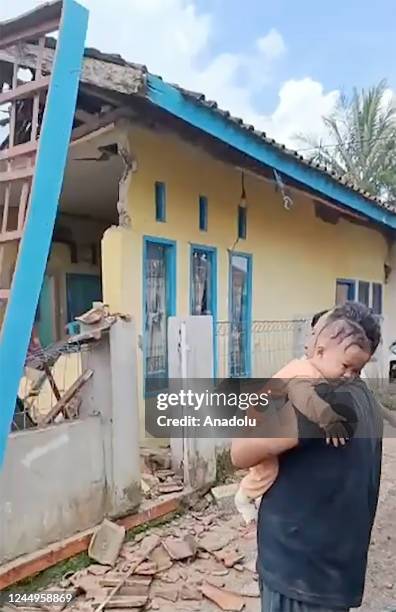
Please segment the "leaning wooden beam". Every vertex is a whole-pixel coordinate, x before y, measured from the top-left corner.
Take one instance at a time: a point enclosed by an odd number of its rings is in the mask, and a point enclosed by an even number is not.
[[[93,370],[87,370],[79,377],[71,387],[67,390],[63,396],[55,405],[45,417],[39,422],[39,426],[47,425],[62,411],[66,409],[67,405],[76,395],[84,385],[93,375]]]

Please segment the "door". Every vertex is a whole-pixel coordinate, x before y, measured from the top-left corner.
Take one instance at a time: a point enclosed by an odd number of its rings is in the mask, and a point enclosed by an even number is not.
[[[76,317],[80,316],[92,308],[93,302],[102,301],[102,290],[100,277],[95,275],[77,274],[66,274],[67,306],[68,324],[74,321]]]
[[[175,245],[169,241],[158,241],[146,239],[144,247],[144,277],[143,281],[144,293],[144,350],[145,372],[145,395],[149,394],[168,387],[167,323],[169,316],[175,315]]]
[[[207,247],[193,246],[191,252],[191,314],[197,316],[208,315],[212,316],[213,322],[213,353],[214,375],[216,377],[217,363],[217,350],[216,333],[217,311],[217,277],[216,254],[215,248]]]
[[[230,257],[230,336],[229,340],[230,346],[230,361],[229,368],[231,377],[246,377],[250,376],[251,364],[250,350],[251,346],[250,336],[251,330],[251,259],[249,255],[233,254]]]

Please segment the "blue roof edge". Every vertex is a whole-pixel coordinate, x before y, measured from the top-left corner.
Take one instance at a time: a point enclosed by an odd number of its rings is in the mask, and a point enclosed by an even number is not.
[[[224,116],[220,113],[195,99],[190,99],[176,87],[163,81],[160,77],[148,74],[146,96],[149,101],[164,110],[208,134],[220,140],[265,165],[273,168],[282,174],[316,191],[323,196],[336,201],[347,208],[365,215],[373,221],[396,230],[396,215],[366,198],[361,194],[344,185],[324,171],[313,167],[297,159],[268,142]]]

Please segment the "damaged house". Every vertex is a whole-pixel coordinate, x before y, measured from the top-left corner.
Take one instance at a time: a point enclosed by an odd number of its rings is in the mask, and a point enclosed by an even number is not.
[[[228,323],[230,336],[227,359],[216,346],[214,367],[218,373],[239,376],[256,375],[252,354],[252,325],[257,321],[292,321],[346,299],[360,299],[382,316],[391,318],[389,279],[392,269],[392,241],[396,218],[395,210],[305,160],[234,117],[200,94],[184,90],[115,55],[106,55],[94,49],[86,49],[71,144],[56,227],[36,319],[41,342],[46,346],[77,330],[73,320],[91,307],[93,302],[102,301],[113,311],[132,315],[139,331],[139,364],[142,395],[144,377],[149,387],[167,371],[167,319],[174,315],[212,315],[215,332],[219,321]],[[7,66],[18,60],[24,79],[37,61],[38,48],[26,43],[0,51],[3,86],[7,81]],[[24,122],[24,106],[31,101],[21,99],[17,116],[19,143],[24,142],[28,128]],[[44,50],[43,73],[50,72],[54,43],[48,38]]]
[[[36,329],[44,348],[79,332],[78,318],[97,302],[104,302],[112,313],[121,313],[133,319],[137,335],[130,350],[136,353],[138,403],[141,411],[144,399],[169,374],[168,321],[171,317],[211,316],[213,341],[206,346],[215,375],[239,377],[270,375],[290,357],[303,351],[305,324],[312,313],[349,299],[365,302],[383,319],[384,342],[372,365],[377,376],[388,377],[389,357],[387,350],[394,339],[396,298],[395,243],[396,209],[363,192],[326,170],[309,162],[205,98],[204,94],[187,91],[116,55],[88,48],[85,52],[66,170],[54,234],[36,317]],[[5,166],[9,121],[7,94],[14,75],[27,92],[16,103],[14,145],[28,145],[32,128],[39,130],[45,87],[38,98],[37,127],[27,121],[33,100],[28,88],[40,58],[43,80],[50,74],[56,41],[48,36],[42,47],[27,40],[0,49],[0,165]],[[2,210],[2,233],[17,232],[21,188],[13,190]],[[16,244],[9,242],[2,247],[0,294],[10,285],[16,258]],[[48,5],[25,19],[42,20],[54,5]],[[125,396],[126,410],[136,410],[136,405]],[[0,202],[5,202],[5,193],[0,182]]]

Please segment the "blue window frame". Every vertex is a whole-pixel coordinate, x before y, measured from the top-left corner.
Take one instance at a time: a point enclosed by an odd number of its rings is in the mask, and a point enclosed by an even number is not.
[[[375,315],[382,315],[383,305],[383,291],[382,284],[378,283],[372,283],[372,309]]]
[[[199,227],[200,231],[207,231],[208,227],[208,200],[206,196],[201,195],[199,198]]]
[[[238,206],[238,238],[241,239],[246,239],[247,235],[247,211],[246,207],[240,206]]]
[[[217,314],[217,248],[197,245],[191,245],[190,284],[190,310],[191,314],[196,316],[211,315],[213,319],[213,350],[214,376],[216,376],[217,370],[217,345],[216,336]]]
[[[166,186],[164,182],[157,181],[155,184],[155,209],[156,221],[161,222],[166,222]]]
[[[355,288],[356,284],[354,280],[346,279],[337,279],[336,284],[336,294],[335,299],[336,305],[341,305],[348,301],[355,301]]]
[[[229,350],[229,371],[231,377],[240,378],[245,378],[251,376],[251,324],[252,318],[251,314],[252,292],[252,255],[236,252],[230,252],[230,259],[229,292],[229,309],[230,327]]]
[[[143,327],[144,375],[144,392],[146,396],[168,387],[168,346],[167,327],[168,317],[176,315],[176,242],[154,237],[144,237],[143,252],[143,312],[144,316]]]

